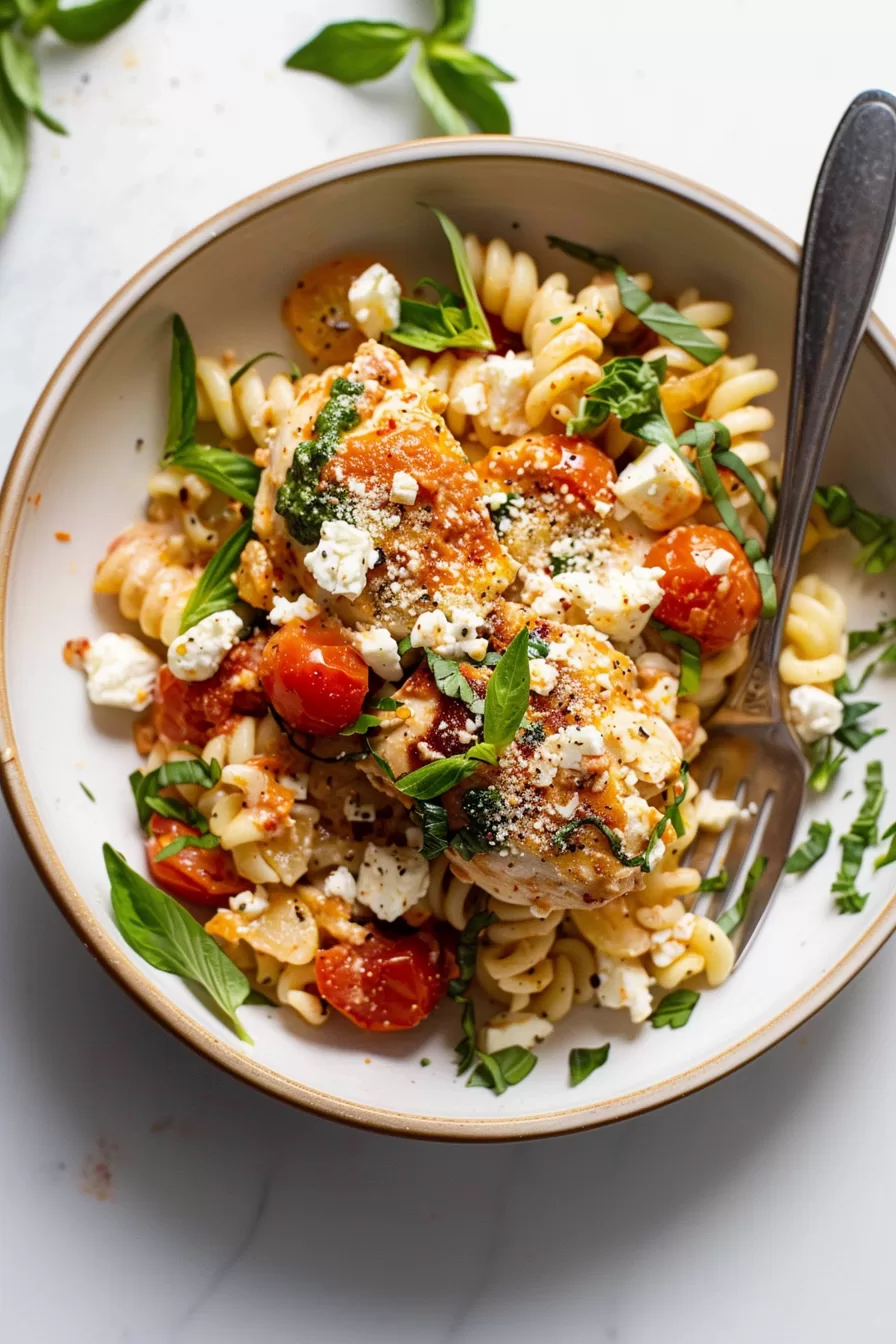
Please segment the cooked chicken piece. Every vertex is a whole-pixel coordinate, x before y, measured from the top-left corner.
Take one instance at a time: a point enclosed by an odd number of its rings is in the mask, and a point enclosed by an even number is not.
[[[418,616],[440,604],[443,610],[485,610],[513,579],[517,566],[498,541],[477,477],[439,415],[445,395],[410,372],[398,354],[372,341],[362,345],[352,363],[305,380],[294,410],[273,440],[255,504],[254,527],[270,558],[270,604],[275,593],[294,598],[301,589],[352,626],[385,626],[396,639],[408,634]],[[360,560],[361,584],[333,578],[326,572],[335,555],[325,533],[320,542],[307,508],[296,507],[288,518],[277,512],[278,494],[286,481],[296,481],[295,456],[314,435],[315,424],[339,377],[364,388],[360,395],[347,394],[348,424],[357,416],[359,422],[336,439],[332,455],[309,477],[311,510],[352,524],[347,544],[367,547]],[[251,570],[240,573],[239,586],[257,601],[266,566],[254,554]]]
[[[679,776],[682,750],[673,731],[640,694],[634,663],[589,628],[564,626],[528,615],[519,606],[499,600],[489,618],[490,647],[502,652],[525,623],[549,649],[547,656],[530,662],[532,688],[526,722],[494,768],[482,763],[470,777],[443,797],[452,834],[463,831],[475,852],[465,858],[463,841],[449,852],[455,873],[505,901],[528,905],[579,908],[605,903],[641,884],[641,871],[618,860],[600,829],[588,824],[563,832],[570,822],[596,816],[617,832],[626,855],[641,856],[665,803],[657,796]],[[462,754],[482,736],[482,719],[463,701],[440,694],[426,665],[420,665],[397,695],[412,712],[408,719],[384,716],[384,726],[374,736],[371,744],[398,777],[442,757]],[[462,662],[461,671],[475,698],[484,697],[491,669]],[[378,768],[372,758],[364,767],[372,775]]]

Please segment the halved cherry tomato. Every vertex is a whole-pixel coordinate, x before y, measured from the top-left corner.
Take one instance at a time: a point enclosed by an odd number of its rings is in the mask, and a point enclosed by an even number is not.
[[[350,255],[332,259],[313,268],[302,276],[283,303],[283,319],[306,354],[315,361],[325,357],[328,364],[341,363],[351,360],[357,347],[364,338],[353,317],[348,298],[348,291],[352,283],[377,260],[374,256]]]
[[[168,892],[196,904],[219,906],[223,899],[246,890],[248,883],[237,872],[231,855],[220,847],[205,849],[187,846],[169,858],[156,863],[155,856],[162,848],[181,835],[198,836],[199,832],[179,821],[153,814],[150,823],[151,834],[146,843],[147,860],[153,881]]]
[[[367,1030],[382,1032],[404,1030],[414,1027],[431,1013],[446,991],[448,981],[456,970],[453,958],[430,931],[424,931],[391,940],[377,931],[362,945],[341,944],[319,951],[315,963],[318,990],[324,999],[356,1025]]]
[[[649,550],[644,562],[645,566],[662,568],[665,572],[660,582],[664,595],[654,614],[660,622],[697,640],[706,655],[718,653],[742,636],[750,633],[758,622],[762,604],[758,580],[740,544],[726,529],[696,524],[679,526],[658,539]],[[711,555],[720,550],[731,556],[730,566],[725,574],[714,574],[706,567]]]
[[[526,494],[533,490],[550,491],[569,500],[570,507],[576,507],[581,500],[593,507],[615,502],[610,487],[617,474],[613,461],[584,436],[530,434],[509,445],[495,445],[475,467],[483,483],[492,487],[503,486]]]
[[[295,619],[282,626],[265,647],[260,674],[265,693],[274,709],[290,726],[299,731],[319,735],[338,733],[353,723],[361,713],[368,686],[368,669],[362,658],[348,643],[342,631],[319,618],[309,621]]]
[[[263,716],[267,709],[258,676],[266,636],[257,634],[251,639],[237,644],[226,656],[216,674],[204,682],[187,682],[176,678],[164,664],[160,669],[154,690],[153,721],[157,733],[168,741],[189,743],[201,746],[218,733],[233,714]]]

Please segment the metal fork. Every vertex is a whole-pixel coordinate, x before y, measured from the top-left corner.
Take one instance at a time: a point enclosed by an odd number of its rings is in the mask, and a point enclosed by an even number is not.
[[[714,897],[707,913],[717,918],[734,893],[741,893],[750,862],[761,853],[768,863],[755,886],[740,931],[737,961],[742,961],[770,906],[790,848],[807,781],[808,762],[783,717],[777,667],[789,600],[799,563],[802,543],[820,467],[835,414],[865,328],[878,278],[890,243],[896,208],[896,97],[874,89],[860,94],[848,108],[831,141],[814,190],[801,262],[784,469],[775,523],[770,536],[778,598],[777,615],[756,628],[747,659],[728,699],[708,723],[709,738],[700,755],[701,774],[719,797],[735,798],[756,820],[733,822],[721,837],[701,835],[689,861],[705,872],[708,861],[717,872],[724,863],[730,876],[727,890]]]

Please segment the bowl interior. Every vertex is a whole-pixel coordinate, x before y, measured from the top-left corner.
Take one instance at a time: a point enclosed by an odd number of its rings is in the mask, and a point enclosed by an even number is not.
[[[446,1003],[420,1031],[370,1038],[335,1020],[317,1034],[283,1010],[243,1010],[256,1047],[242,1047],[186,985],[141,963],[122,943],[112,921],[99,848],[108,839],[139,867],[141,846],[126,778],[135,763],[128,715],[89,708],[81,678],[61,662],[63,640],[125,626],[110,603],[95,601],[91,591],[92,569],[110,539],[141,512],[147,478],[164,434],[170,314],[181,312],[200,352],[234,351],[240,360],[267,348],[294,355],[279,319],[281,298],[310,264],[346,251],[374,251],[409,284],[424,273],[450,279],[450,260],[438,225],[416,202],[431,201],[484,239],[497,233],[533,253],[543,274],[559,269],[584,284],[588,268],[548,249],[543,236],[554,232],[620,255],[632,269],[650,269],[658,295],[673,295],[688,285],[735,303],[732,348],[780,371],[783,385],[770,403],[780,419],[772,441],[781,448],[795,287],[792,249],[763,225],[750,233],[733,207],[709,208],[705,194],[650,171],[618,165],[587,151],[485,140],[385,151],[349,166],[329,166],[244,204],[179,245],[123,291],[72,352],[31,423],[6,489],[4,523],[9,556],[5,595],[6,734],[16,753],[6,781],[33,852],[81,935],[145,1002],[194,1044],[256,1082],[327,1113],[402,1131],[475,1138],[556,1131],[617,1117],[707,1082],[783,1034],[834,992],[892,928],[886,872],[880,875],[863,914],[838,918],[828,891],[838,851],[799,884],[787,879],[756,949],[726,987],[706,996],[685,1031],[631,1030],[619,1014],[581,1008],[556,1029],[527,1082],[499,1098],[455,1080],[450,1050],[459,1034],[457,1009]],[[896,413],[896,374],[871,338],[864,343],[837,422],[824,475],[844,482],[873,507],[896,512],[896,472],[881,471],[883,446]],[[892,581],[850,573],[848,546],[824,558],[825,568],[846,579],[853,628],[894,610]],[[568,1049],[613,1041],[610,1063],[575,1092],[566,1083]],[[811,815],[831,815],[839,834],[860,801],[840,802],[845,789],[859,789],[864,760],[852,760],[832,798],[815,803]],[[886,701],[877,722],[896,724],[895,700],[884,684],[873,696]]]

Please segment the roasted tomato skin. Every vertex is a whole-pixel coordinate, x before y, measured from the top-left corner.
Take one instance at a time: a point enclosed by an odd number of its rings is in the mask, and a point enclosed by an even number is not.
[[[484,486],[517,490],[525,494],[535,490],[548,490],[568,499],[571,508],[583,502],[593,509],[596,504],[612,504],[615,498],[609,487],[617,475],[613,462],[586,437],[573,435],[531,434],[508,445],[497,445],[475,466]]]
[[[244,891],[249,884],[237,873],[231,854],[219,847],[209,850],[187,846],[170,858],[156,863],[155,856],[162,848],[181,835],[199,835],[198,831],[176,820],[153,814],[150,824],[151,833],[146,842],[147,861],[153,881],[165,890],[192,903],[217,907],[228,897]]]
[[[359,254],[339,257],[322,263],[304,274],[283,302],[283,318],[299,345],[312,360],[326,359],[327,364],[342,363],[351,360],[358,345],[365,338],[353,319],[347,293],[352,283],[377,260],[376,256]]]
[[[265,693],[277,714],[291,727],[299,731],[317,735],[338,733],[355,721],[361,712],[368,687],[368,668],[361,657],[346,640],[341,630],[318,617],[311,621],[293,620],[284,625],[269,641],[262,656],[260,674]]]
[[[236,645],[226,656],[216,674],[204,682],[185,682],[175,677],[164,664],[159,671],[153,695],[153,724],[159,736],[171,742],[184,742],[201,746],[218,733],[234,714],[261,717],[267,710],[258,675],[266,636],[257,635]]]
[[[664,595],[654,614],[660,622],[697,640],[704,654],[711,655],[720,652],[754,629],[760,617],[762,603],[758,580],[740,544],[726,529],[695,524],[680,526],[659,538],[650,549],[644,561],[645,566],[663,568],[664,575],[660,582]],[[705,566],[709,556],[716,550],[726,550],[732,559],[726,575],[713,575]]]
[[[336,1010],[362,1029],[379,1032],[406,1030],[416,1026],[430,1014],[444,994],[449,980],[457,971],[453,956],[429,930],[391,940],[376,930],[362,945],[339,944],[318,952],[315,963],[317,986],[322,997]]]

